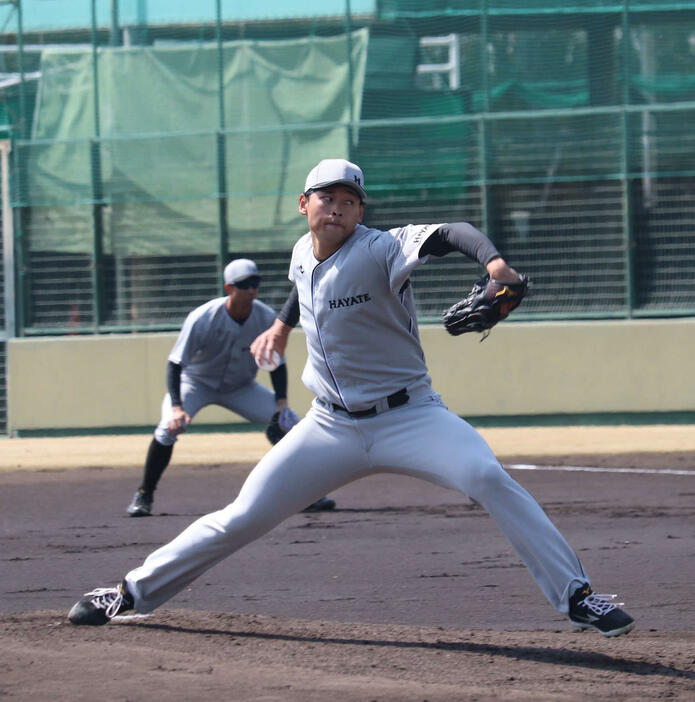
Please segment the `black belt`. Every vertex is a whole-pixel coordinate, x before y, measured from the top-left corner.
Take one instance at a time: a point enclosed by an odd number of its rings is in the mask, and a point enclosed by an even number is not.
[[[394,408],[406,404],[409,400],[409,396],[407,393],[406,388],[404,388],[394,393],[386,398],[387,402],[389,408]],[[345,412],[350,416],[354,418],[361,418],[376,415],[377,413],[377,407],[375,406],[364,410],[356,411],[350,411],[338,404],[332,403],[334,410]]]

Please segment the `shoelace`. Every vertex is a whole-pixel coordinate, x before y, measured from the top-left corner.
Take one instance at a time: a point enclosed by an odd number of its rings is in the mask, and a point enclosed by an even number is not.
[[[620,602],[614,603],[613,600],[618,596],[615,594],[590,594],[578,604],[584,605],[595,614],[598,616],[602,616],[610,612],[625,603]]]
[[[99,609],[104,609],[107,617],[112,618],[117,614],[124,598],[123,593],[120,587],[114,588],[97,588],[89,593],[85,593],[85,597],[90,597],[94,606]]]

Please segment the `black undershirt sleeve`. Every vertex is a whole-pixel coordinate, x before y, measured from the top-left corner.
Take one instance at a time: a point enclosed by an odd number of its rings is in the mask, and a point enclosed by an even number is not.
[[[172,406],[177,405],[182,406],[180,390],[180,382],[182,370],[182,366],[171,361],[168,361],[166,373],[167,388],[171,399]]]
[[[481,266],[486,266],[493,258],[501,256],[490,239],[470,224],[465,222],[445,223],[434,233],[430,236],[420,249],[420,256],[430,255],[441,257],[453,251],[458,251],[478,262]]]
[[[285,324],[292,327],[295,327],[299,321],[300,316],[300,312],[297,287],[294,286],[282,308],[278,315],[278,319]]]
[[[271,381],[276,398],[276,400],[282,400],[287,398],[287,369],[286,364],[283,363],[274,370],[270,372]]]

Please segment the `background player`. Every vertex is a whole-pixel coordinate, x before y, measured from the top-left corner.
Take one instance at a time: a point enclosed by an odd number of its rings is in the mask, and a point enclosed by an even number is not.
[[[249,475],[235,501],[223,509],[200,518],[175,539],[150,555],[141,566],[129,572],[118,587],[94,589],[75,604],[68,615],[73,624],[104,624],[118,613],[133,608],[144,614],[161,605],[213,565],[260,536],[319,496],[361,477],[378,472],[398,472],[466,493],[488,511],[516,550],[550,603],[581,628],[594,627],[607,637],[628,633],[635,621],[611,601],[614,596],[593,594],[580,560],[531,495],[505,472],[480,434],[446,407],[433,390],[418,335],[410,273],[432,257],[458,250],[479,262],[498,282],[518,282],[519,275],[507,265],[488,238],[468,224],[409,225],[384,232],[361,225],[366,196],[361,169],[342,159],[323,160],[310,172],[299,200],[299,211],[307,217],[310,231],[295,244],[289,274],[296,287],[275,323],[251,345],[255,356],[267,356],[274,351],[284,353],[289,333],[300,317],[309,355],[302,379],[316,396],[309,413],[266,454]]]
[[[255,381],[258,365],[249,351],[250,343],[275,320],[276,314],[269,306],[256,299],[261,279],[256,263],[248,259],[238,259],[229,263],[224,270],[224,289],[227,295],[206,302],[188,314],[169,357],[166,372],[168,392],[163,399],[160,422],[155,431],[147,453],[142,482],[126,512],[133,517],[150,516],[154,492],[163,473],[169,464],[178,435],[184,432],[197,413],[208,404],[220,405],[242,416],[252,422],[268,424],[275,412],[279,412],[280,433],[289,431],[299,418],[287,405],[287,369],[284,360],[270,375],[274,393]],[[323,496],[303,511],[318,511],[334,509],[336,502]]]

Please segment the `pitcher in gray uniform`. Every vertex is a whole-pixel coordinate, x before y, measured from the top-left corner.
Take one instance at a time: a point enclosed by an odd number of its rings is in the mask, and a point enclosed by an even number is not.
[[[105,624],[117,613],[133,609],[144,614],[161,605],[218,562],[265,533],[315,499],[361,477],[378,472],[392,472],[411,476],[463,492],[486,509],[512,544],[552,606],[581,628],[594,627],[607,637],[628,633],[634,626],[633,618],[613,602],[614,595],[594,594],[580,560],[532,496],[506,473],[479,432],[449,410],[433,389],[418,335],[410,273],[433,257],[459,251],[477,261],[498,282],[519,280],[487,237],[467,223],[410,225],[383,232],[361,225],[366,197],[363,174],[358,166],[342,159],[326,159],[311,170],[299,199],[299,211],[308,218],[309,231],[294,246],[288,278],[296,285],[277,320],[250,345],[257,358],[284,352],[289,334],[299,319],[307,338],[308,358],[302,381],[316,395],[309,413],[256,465],[231,505],[200,518],[169,543],[155,551],[116,586],[90,591],[68,613],[73,624]]]
[[[168,359],[166,376],[168,391],[162,402],[161,418],[148,449],[141,484],[127,509],[131,517],[150,516],[156,487],[170,461],[175,443],[201,409],[209,405],[220,405],[255,423],[267,424],[276,411],[280,412],[280,422],[284,431],[289,431],[299,419],[287,404],[287,371],[284,356],[280,365],[270,373],[273,392],[256,381],[258,367],[249,350],[251,342],[274,322],[277,313],[257,298],[261,277],[256,263],[249,259],[238,259],[229,263],[224,269],[224,289],[227,295],[213,299],[199,306],[188,314]],[[306,507],[304,511],[319,511],[333,509],[336,503],[328,497],[323,497]]]

